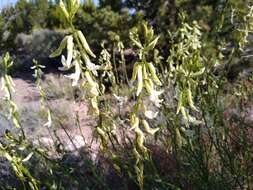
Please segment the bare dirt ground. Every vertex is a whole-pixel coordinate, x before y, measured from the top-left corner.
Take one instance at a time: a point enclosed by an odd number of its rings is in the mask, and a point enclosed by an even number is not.
[[[52,128],[48,130],[44,125],[47,121],[44,115],[44,119],[39,117],[41,111],[39,91],[31,77],[27,76],[22,76],[22,78],[13,78],[15,86],[15,93],[13,93],[13,98],[18,107],[22,123],[28,136],[33,138],[34,143],[41,143],[47,146],[53,146],[53,141],[49,131],[55,131],[61,142],[69,151],[74,151],[74,149],[82,147],[86,145],[91,144],[92,138],[92,132],[95,125],[95,119],[88,115],[88,108],[86,103],[77,103],[63,96],[61,97],[53,97],[48,100],[48,104],[53,111],[59,118],[61,126],[55,126],[53,124]],[[45,77],[45,82],[49,81],[52,89],[52,91],[64,91],[62,85],[66,85],[67,81],[62,81],[62,77],[60,80],[59,76],[52,74],[46,74]],[[10,123],[5,118],[5,122],[0,122],[0,134],[3,134],[4,131],[9,128]],[[99,148],[97,143],[92,143],[91,151],[95,151]],[[75,119],[78,114],[80,124],[80,128],[76,124]],[[4,94],[3,91],[0,91],[0,102],[3,101]],[[65,84],[58,84],[63,83]]]

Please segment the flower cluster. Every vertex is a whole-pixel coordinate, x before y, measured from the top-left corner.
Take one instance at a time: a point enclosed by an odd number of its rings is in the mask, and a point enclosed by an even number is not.
[[[64,38],[61,43],[58,49],[53,52],[49,57],[56,57],[62,55],[62,56],[61,60],[63,67],[59,68],[61,70],[69,70],[74,67],[75,72],[69,75],[65,75],[73,81],[72,84],[74,86],[78,85],[78,83],[82,78],[82,82],[81,86],[86,90],[85,97],[90,100],[91,108],[93,109],[93,113],[97,115],[99,114],[98,101],[98,97],[100,92],[99,85],[96,80],[97,74],[98,76],[97,70],[101,69],[101,67],[91,62],[91,58],[96,58],[95,54],[91,50],[83,34],[80,30],[75,29],[72,24],[72,20],[80,5],[80,0],[69,0],[65,3],[61,0],[60,5],[61,10],[69,24],[71,28],[71,33]],[[66,48],[67,50],[67,56],[65,57],[61,52]]]

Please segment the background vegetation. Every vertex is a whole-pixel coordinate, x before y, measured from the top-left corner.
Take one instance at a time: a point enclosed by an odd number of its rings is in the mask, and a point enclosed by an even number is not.
[[[2,86],[0,108],[0,125],[4,130],[0,130],[0,183],[2,189],[122,189],[190,189],[243,189],[253,189],[253,143],[252,139],[253,115],[253,83],[252,62],[253,2],[248,0],[100,0],[97,6],[92,0],[87,0],[80,4],[78,0],[55,1],[41,0],[19,0],[14,6],[3,8],[0,15],[0,73]],[[34,77],[28,79],[33,82],[38,94],[40,111],[26,110],[16,104],[13,98],[15,94],[12,76],[24,78],[27,74]],[[81,117],[86,114],[92,115],[88,130]],[[49,78],[45,73],[61,74],[58,78]],[[85,134],[92,130],[92,139],[88,143]],[[60,130],[67,137],[68,143],[58,134]],[[81,110],[83,103],[89,107],[87,113]],[[38,135],[40,131],[48,134],[46,139]],[[78,131],[77,135],[71,136],[70,130]],[[67,108],[63,106],[62,100],[67,101]],[[81,142],[81,146],[77,145],[76,141]],[[78,104],[73,111],[69,110]]]

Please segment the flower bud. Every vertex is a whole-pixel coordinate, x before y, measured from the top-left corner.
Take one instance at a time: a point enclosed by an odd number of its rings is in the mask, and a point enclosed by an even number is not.
[[[155,83],[160,86],[162,85],[158,77],[157,77],[155,68],[153,64],[149,62],[145,65],[147,65],[153,80],[154,80]]]
[[[136,129],[135,127],[136,138],[136,142],[139,149],[144,150],[146,149],[144,145],[145,137],[143,133],[138,126]]]
[[[131,81],[134,82],[136,80],[138,71],[138,63],[135,63],[133,69],[133,71]]]
[[[130,130],[132,130],[138,127],[139,127],[139,118],[134,114],[133,114],[130,119],[130,122],[131,126]]]
[[[146,89],[149,94],[152,94],[154,90],[154,86],[153,81],[149,78],[145,80],[144,81],[144,85]]]
[[[183,92],[180,92],[178,103],[177,108],[176,114],[178,114],[180,112],[181,108],[183,105],[182,106],[183,102]]]
[[[146,120],[142,120],[142,123],[145,130],[148,134],[153,135],[159,130],[159,128],[155,128],[155,129],[150,128],[150,127],[147,121]]]
[[[189,105],[193,110],[198,111],[198,110],[194,105],[193,99],[192,96],[191,90],[189,87],[187,90],[187,97]]]
[[[93,87],[97,85],[96,81],[95,83],[91,76],[89,71],[85,71],[85,76],[90,86]]]

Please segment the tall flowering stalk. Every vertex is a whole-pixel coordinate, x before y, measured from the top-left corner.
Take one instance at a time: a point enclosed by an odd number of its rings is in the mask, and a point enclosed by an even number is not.
[[[144,144],[146,138],[146,134],[153,135],[160,129],[150,127],[151,121],[157,117],[158,112],[151,110],[155,107],[159,108],[162,101],[159,97],[163,92],[162,90],[159,90],[162,84],[157,75],[157,71],[152,62],[148,59],[148,55],[153,51],[158,41],[159,37],[155,36],[153,28],[149,28],[145,22],[142,26],[142,30],[135,29],[131,30],[130,37],[133,45],[137,47],[139,51],[139,57],[138,61],[134,65],[133,72],[131,81],[135,84],[134,87],[134,94],[137,99],[132,111],[130,120],[131,128],[135,133],[134,155],[136,160],[135,167],[138,182],[141,189],[143,189],[144,171],[144,165],[143,160],[147,155],[147,149]],[[145,41],[141,42],[139,34],[143,30],[144,36],[144,40]],[[148,100],[151,104],[147,105],[146,103]]]
[[[86,90],[85,97],[89,100],[92,110],[95,115],[99,115],[98,101],[98,97],[100,93],[99,85],[95,78],[98,76],[97,70],[101,67],[91,62],[91,58],[96,58],[95,54],[91,50],[82,32],[82,31],[76,29],[73,25],[73,19],[78,10],[80,6],[80,0],[67,0],[66,3],[60,0],[59,5],[61,10],[64,15],[71,30],[69,34],[65,36],[60,45],[58,49],[53,52],[49,57],[56,57],[61,55],[61,60],[63,67],[59,68],[61,70],[69,70],[74,68],[75,72],[71,74],[66,76],[72,80],[72,85],[77,86],[81,80],[81,86]],[[67,57],[62,55],[62,51],[66,48],[67,50]]]
[[[239,39],[238,40],[239,49],[242,51],[245,51],[245,46],[250,43],[248,42],[250,41],[249,38],[251,32],[252,34],[253,30],[253,5],[250,6],[249,5],[247,11],[243,17],[242,22],[236,25],[240,25],[238,26],[240,27],[236,26],[237,30],[237,33],[236,33]],[[231,18],[232,20],[235,18]],[[232,24],[234,24],[233,22]]]
[[[202,122],[195,120],[197,119],[190,115],[190,111],[198,112],[198,109],[194,102],[194,92],[198,85],[204,82],[201,77],[205,72],[205,67],[202,58],[200,54],[201,46],[201,33],[200,28],[197,22],[193,22],[193,25],[191,26],[184,22],[178,34],[178,42],[172,45],[170,51],[170,55],[167,61],[169,65],[169,74],[172,81],[176,86],[178,103],[176,112],[177,114],[181,113],[184,119],[187,127],[189,123],[199,124]]]
[[[4,99],[9,109],[9,119],[11,120],[14,127],[20,129],[21,133],[20,133],[18,138],[14,137],[14,135],[9,131],[5,131],[5,142],[0,142],[0,156],[4,156],[10,163],[17,176],[23,184],[24,189],[26,189],[26,183],[28,183],[30,188],[34,190],[39,190],[39,182],[33,177],[29,171],[24,165],[23,163],[27,162],[33,156],[33,152],[30,152],[24,159],[23,155],[25,150],[26,150],[27,144],[24,131],[21,125],[18,108],[13,99],[12,95],[15,91],[14,86],[15,86],[11,76],[8,73],[14,62],[9,59],[11,59],[9,53],[6,53],[3,58],[0,62],[0,73],[2,86],[1,90],[3,90],[5,94]]]
[[[80,6],[80,0],[67,0],[64,2],[61,0],[59,3],[60,8],[65,17],[70,28],[70,33],[64,37],[58,49],[55,50],[49,57],[56,57],[61,55],[61,60],[63,67],[58,68],[65,71],[70,70],[74,67],[74,73],[65,76],[72,80],[72,86],[77,86],[79,85],[82,91],[82,98],[88,100],[90,105],[89,108],[89,112],[94,115],[99,119],[98,125],[95,130],[96,134],[97,134],[101,141],[101,148],[106,148],[108,144],[108,136],[106,130],[106,128],[103,124],[103,113],[100,113],[99,104],[99,98],[103,93],[105,88],[104,85],[99,83],[98,71],[102,71],[102,77],[106,73],[110,75],[111,65],[107,63],[102,65],[97,65],[92,63],[91,59],[97,57],[92,51],[86,39],[81,31],[76,29],[73,25],[73,19]],[[108,58],[107,52],[103,51],[103,55],[105,59],[109,59]],[[67,52],[67,56],[62,55],[62,51],[66,48]]]
[[[39,90],[40,96],[40,103],[42,110],[45,110],[46,108],[47,116],[47,122],[43,125],[49,129],[52,125],[52,120],[50,107],[47,105],[46,104],[46,94],[44,88],[42,86],[42,76],[43,74],[42,69],[46,68],[45,67],[44,65],[40,65],[36,60],[33,60],[34,66],[31,67],[32,70],[34,70],[33,78],[34,77],[36,81],[35,80],[36,85]]]
[[[10,60],[10,56],[9,53],[6,53],[1,61],[0,68],[1,77],[1,81],[2,85],[1,90],[3,90],[5,94],[4,99],[4,100],[8,106],[7,106],[9,109],[9,119],[12,120],[14,127],[21,129],[23,138],[25,137],[24,131],[23,130],[21,126],[20,119],[17,106],[13,100],[12,93],[16,92],[15,91],[14,87],[15,85],[13,82],[12,78],[8,73],[9,69],[12,67],[13,63],[14,62]]]

